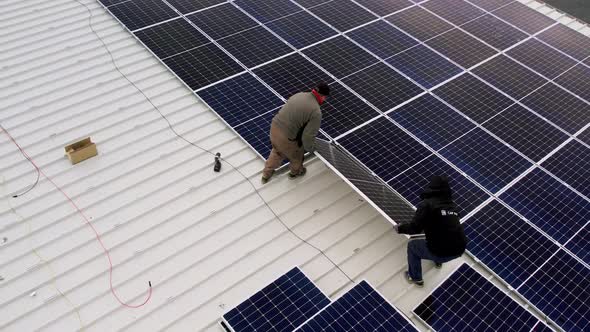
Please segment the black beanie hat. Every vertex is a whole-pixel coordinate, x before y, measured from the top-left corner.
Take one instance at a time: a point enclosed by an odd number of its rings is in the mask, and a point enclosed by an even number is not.
[[[329,96],[330,92],[330,89],[327,83],[322,82],[317,85],[316,91],[320,94],[325,96]]]

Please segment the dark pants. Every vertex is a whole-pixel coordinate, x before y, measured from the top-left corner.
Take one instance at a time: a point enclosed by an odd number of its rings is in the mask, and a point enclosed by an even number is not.
[[[409,276],[414,280],[422,280],[422,270],[421,261],[422,259],[434,261],[436,263],[444,263],[460,257],[461,255],[446,257],[442,257],[436,256],[430,252],[427,246],[425,239],[413,239],[408,242],[407,248],[408,262],[408,268]]]

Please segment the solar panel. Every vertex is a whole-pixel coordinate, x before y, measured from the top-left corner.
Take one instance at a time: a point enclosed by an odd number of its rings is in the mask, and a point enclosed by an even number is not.
[[[540,13],[533,9],[517,1],[512,2],[512,3],[498,9],[493,12],[494,15],[521,29],[530,34],[534,34],[543,29],[546,28],[555,23],[555,21],[545,15]]]
[[[312,8],[309,10],[332,26],[342,32],[343,32],[376,19],[377,17],[356,4],[349,0],[341,0],[337,1],[331,1]],[[350,15],[350,13],[354,13],[354,15]]]
[[[548,83],[522,100],[522,103],[531,109],[571,134],[573,134],[577,132],[590,122],[590,104],[585,102],[552,83]]]
[[[462,72],[462,69],[423,45],[418,45],[388,59],[387,62],[394,66],[405,74],[424,87],[428,89]]]
[[[541,164],[542,166],[568,184],[580,192],[590,198],[590,149],[577,141],[572,141],[558,151],[551,157]]]
[[[269,155],[272,148],[269,135],[271,123],[274,116],[279,110],[277,109],[261,115],[239,125],[234,128],[243,139],[253,148],[258,152],[261,157],[266,159]]]
[[[529,332],[539,323],[538,319],[483,276],[466,264],[463,264],[437,288],[419,305],[412,311],[434,330],[443,331],[516,331]]]
[[[200,28],[208,35],[215,40],[258,26],[257,22],[246,15],[233,5],[228,3],[189,15],[187,18]]]
[[[324,309],[295,331],[303,332],[332,331],[337,331],[341,332],[350,331],[418,331],[415,326],[394,307],[390,304],[365,281],[362,281],[329,306]]]
[[[185,20],[180,18],[135,32],[135,35],[157,56],[162,59],[200,46],[210,42],[207,38]]]
[[[422,6],[427,9],[456,25],[461,25],[485,14],[484,11],[462,0],[431,0],[424,3]]]
[[[414,3],[408,0],[390,0],[386,1],[380,0],[356,0],[357,3],[365,7],[374,13],[380,16],[384,16],[400,10],[408,7],[414,5]]]
[[[258,20],[263,23],[273,20],[298,12],[302,10],[299,6],[288,0],[275,0],[271,1],[265,0],[236,0],[233,2]]]
[[[223,79],[243,71],[243,68],[220,49],[212,43],[210,43],[197,48],[168,58],[163,60],[166,65],[193,90],[195,90]]]
[[[535,90],[548,82],[544,78],[515,62],[504,55],[500,55],[476,68],[472,72],[475,74],[506,93],[516,99],[520,99],[524,97]]]
[[[535,327],[530,331],[533,332],[554,332],[554,330],[545,324],[540,321],[539,321]]]
[[[308,8],[319,5],[326,2],[333,1],[331,0],[293,0],[302,6],[306,8]]]
[[[377,62],[379,60],[343,36],[340,36],[323,42],[303,51],[304,54],[306,55],[337,78],[342,78]]]
[[[263,27],[257,27],[223,38],[217,42],[247,67],[250,68],[269,61],[291,52],[294,50]]]
[[[164,2],[160,0],[131,0],[107,7],[108,9],[117,19],[131,31],[164,21],[178,16],[178,14]]]
[[[590,55],[590,39],[586,36],[568,27],[561,24],[558,24],[539,34],[537,38],[549,44],[575,58],[581,61]]]
[[[588,224],[581,229],[578,234],[577,234],[567,243],[566,248],[572,252],[583,261],[587,264],[590,264],[590,225]]]
[[[123,2],[127,1],[129,0],[99,0],[99,2],[103,4],[105,6],[109,6]]]
[[[219,4],[226,2],[226,0],[166,0],[170,4],[183,14],[185,14],[199,10]]]
[[[230,79],[219,83],[198,92],[199,97],[205,102],[232,127],[234,127],[255,117],[282,106],[283,101],[248,72]]]
[[[415,100],[390,113],[389,116],[421,140],[436,150],[440,149],[475,127],[473,123],[459,113],[455,111],[433,96],[427,94]]]
[[[341,81],[353,89],[379,109],[384,112],[423,92],[421,88],[407,79],[385,64],[380,62],[372,66],[347,77]]]
[[[350,133],[338,140],[342,146],[385,181],[389,180],[398,174],[430,155],[430,151],[399,128],[386,118],[380,118]]]
[[[484,132],[482,129],[476,128],[446,147],[440,151],[442,155],[483,186],[490,191],[494,193],[501,189],[531,166],[530,162],[490,135]]]
[[[330,300],[297,268],[294,268],[222,316],[235,332],[258,331],[286,332],[291,331],[323,308],[330,304]]]
[[[556,83],[566,88],[571,92],[584,99],[585,101],[590,102],[590,84],[587,83],[590,81],[590,68],[581,64],[579,64],[563,74],[555,80]]]
[[[507,52],[509,56],[548,78],[552,79],[558,76],[576,64],[575,60],[571,59],[565,55],[534,38],[532,38],[512,49]]]
[[[590,219],[590,203],[569,188],[540,169],[537,168],[516,183],[500,196],[502,200],[558,242],[564,244],[578,232]]]
[[[432,155],[388,182],[389,185],[414,205],[416,206],[421,200],[419,196],[429,183],[432,176],[446,176],[448,179],[453,192],[453,197],[461,217],[465,216],[490,197],[485,192],[474,183],[436,155]]]
[[[418,42],[409,36],[387,23],[380,20],[347,33],[348,36],[367,49],[383,59],[396,54],[409,48],[417,44]]]
[[[290,15],[280,19],[272,21],[266,24],[267,26],[293,46],[297,48],[301,48],[328,38],[335,35],[337,32],[307,12],[302,11],[295,14]]]
[[[465,68],[469,68],[487,59],[496,54],[496,51],[473,37],[458,29],[454,29],[441,35],[426,42],[425,43]]]
[[[515,0],[468,0],[468,2],[488,11],[493,11],[514,1]]]
[[[588,331],[590,327],[590,293],[590,270],[571,256],[562,250],[560,250],[551,258],[526,282],[517,290],[558,325],[566,331]]]
[[[559,249],[558,245],[538,231],[500,203],[494,200],[464,222],[464,230],[468,239],[467,250],[474,255],[499,276],[514,288],[519,287],[528,278]]]
[[[386,20],[420,40],[425,41],[443,33],[446,31],[453,29],[453,26],[440,18],[418,6],[416,6],[395,14],[386,18]]]
[[[490,45],[500,50],[506,49],[527,38],[527,34],[517,29],[495,17],[489,14],[483,16],[463,25],[462,28],[473,35],[479,38]]]
[[[588,129],[578,135],[577,138],[589,145],[590,145],[590,129]]]
[[[477,122],[482,123],[498,113],[504,110],[514,103],[512,100],[502,94],[470,74],[466,73],[436,89],[433,92],[461,112]]]

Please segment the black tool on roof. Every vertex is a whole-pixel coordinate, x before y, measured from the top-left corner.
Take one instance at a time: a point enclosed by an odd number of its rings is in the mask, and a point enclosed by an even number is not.
[[[218,151],[215,156],[215,161],[214,170],[215,172],[219,172],[221,168],[221,163],[220,158],[221,160],[221,155]]]

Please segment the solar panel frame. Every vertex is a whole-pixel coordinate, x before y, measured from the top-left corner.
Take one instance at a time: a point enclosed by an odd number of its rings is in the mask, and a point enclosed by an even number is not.
[[[581,133],[577,135],[577,138],[581,141],[589,145],[590,145],[590,128],[587,129]]]
[[[380,16],[384,16],[388,15],[392,13],[414,5],[414,3],[408,0],[390,0],[386,1],[378,0],[356,0],[357,3],[365,7],[374,13]]]
[[[409,48],[418,44],[418,41],[391,25],[381,20],[351,31],[346,34],[352,39],[382,59],[386,58],[399,53]]]
[[[578,60],[581,61],[590,55],[590,38],[562,24],[558,24],[539,34],[537,38],[558,49]]]
[[[207,44],[211,41],[196,29],[192,25],[182,18],[170,21],[135,32],[136,37],[159,58],[163,59],[188,50]]]
[[[555,23],[554,20],[517,1],[511,3],[492,12],[496,16],[530,34],[534,34],[546,28]]]
[[[299,49],[336,35],[338,32],[321,21],[312,15],[305,11],[302,11],[264,24],[293,46]]]
[[[132,32],[135,30],[174,18],[179,16],[174,10],[161,0],[129,0],[129,1],[118,3],[107,8],[118,20]],[[137,4],[141,1],[141,5]]]
[[[393,24],[400,29],[415,37],[417,40],[425,41],[430,39],[454,28],[454,26],[438,17],[430,12],[418,6],[415,6],[385,18],[389,22]]]
[[[479,7],[489,12],[492,11],[509,4],[513,2],[515,0],[466,0],[469,2],[474,5]]]
[[[239,61],[247,67],[251,68],[285,55],[294,51],[291,47],[282,41],[264,27],[260,26],[223,38],[217,41],[219,45],[232,54]]]
[[[271,1],[265,0],[235,0],[233,3],[247,12],[262,23],[264,23],[284,17],[288,15],[296,13],[302,10],[301,8],[294,3],[288,0],[275,0]]]
[[[576,61],[568,57],[560,52],[541,42],[535,38],[531,38],[523,43],[508,51],[507,50],[507,55],[520,62],[537,72],[550,79],[557,77],[576,64]]]
[[[587,264],[590,265],[590,224],[586,224],[585,226],[580,229],[579,233],[573,236],[567,244],[566,248]]]
[[[228,0],[167,0],[168,4],[169,3],[180,12],[183,14],[187,14],[192,12],[213,6],[226,2]]]
[[[590,81],[590,67],[580,64],[576,65],[576,66],[562,74],[562,75],[554,80],[554,82],[565,88],[574,94],[585,100],[586,102],[590,102],[590,84],[587,83]]]
[[[349,0],[340,0],[338,1],[333,1],[321,4],[310,9],[311,12],[330,25],[339,31],[344,32],[361,25],[369,22],[378,18],[368,11]],[[355,16],[350,16],[349,13],[355,13]]]
[[[259,26],[257,22],[249,17],[236,7],[230,3],[229,3],[214,7],[186,16],[187,18],[206,33],[210,37],[215,40],[247,30]]]
[[[485,11],[478,8],[469,3],[462,0],[431,0],[420,5],[423,7],[437,15],[445,19],[455,25],[459,26],[481,16],[485,15]]]
[[[331,0],[293,0],[305,8],[310,8],[316,6],[317,6],[326,2],[333,1]]]
[[[461,26],[461,28],[499,50],[504,50],[512,46],[529,37],[527,34],[499,19],[489,14],[487,14]]]
[[[541,164],[541,166],[587,197],[590,197],[590,149],[579,142],[573,140],[562,148]]]
[[[426,44],[466,69],[470,68],[484,61],[497,54],[497,51],[482,42],[462,31],[458,29],[453,29],[427,41]]]

